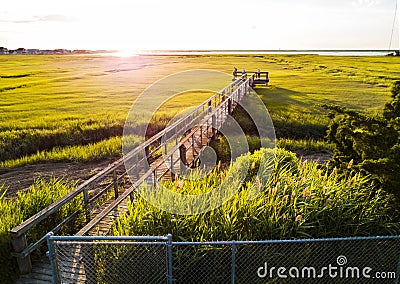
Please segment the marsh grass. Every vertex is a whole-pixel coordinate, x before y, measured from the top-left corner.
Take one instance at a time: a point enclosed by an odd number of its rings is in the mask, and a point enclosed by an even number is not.
[[[277,139],[277,144],[276,142],[277,147],[286,149],[287,150],[291,151],[302,150],[311,153],[332,152],[334,147],[333,146],[333,145],[326,142],[322,140],[306,139],[297,139],[283,138],[279,138],[281,139]]]
[[[225,240],[253,240],[276,239],[340,237],[395,234],[400,232],[397,221],[398,216],[394,216],[394,205],[391,200],[391,196],[384,192],[376,189],[369,179],[358,174],[353,174],[343,178],[335,170],[331,171],[327,168],[314,163],[298,161],[294,154],[279,149],[273,173],[261,194],[251,201],[248,197],[257,180],[254,175],[255,171],[251,171],[246,178],[247,182],[240,187],[234,197],[215,210],[202,214],[187,216],[168,213],[154,207],[139,195],[134,204],[129,204],[128,214],[117,221],[112,230],[111,235],[164,235],[171,233],[177,240],[198,241]],[[204,189],[217,185],[226,176],[214,172],[206,180],[192,181],[178,181],[166,185],[173,191],[188,194],[204,193]],[[257,156],[267,154],[266,149],[253,153],[254,162],[258,160]],[[240,167],[242,160],[238,159],[235,165]]]
[[[6,199],[4,191],[0,198],[0,213],[1,211],[0,223],[0,283],[13,283],[17,274],[17,267],[16,258],[11,256],[11,247],[9,231],[14,227],[68,193],[72,189],[78,184],[75,182],[70,182],[60,179],[51,179],[47,181],[43,179],[37,179],[33,185],[25,192],[20,191],[14,199]],[[83,200],[78,198],[71,202],[65,205],[49,218],[43,221],[30,230],[27,236],[28,243],[36,242],[42,236],[74,211],[83,209]],[[84,215],[80,214],[74,221],[66,226],[59,234],[73,234],[77,228],[83,224],[84,219]],[[34,253],[33,258],[38,257]],[[42,249],[46,249],[44,245]]]
[[[43,151],[51,151],[55,148],[90,144],[121,135],[127,114],[132,104],[145,88],[159,79],[176,72],[193,69],[213,69],[231,74],[232,66],[245,67],[250,72],[258,68],[270,72],[271,86],[255,88],[270,112],[279,138],[302,140],[312,139],[322,141],[328,121],[323,110],[317,105],[326,103],[342,105],[352,109],[363,109],[369,111],[375,111],[383,106],[389,99],[389,91],[392,81],[400,77],[400,62],[399,58],[383,57],[338,57],[307,55],[216,55],[170,56],[140,56],[129,58],[121,58],[97,56],[10,56],[0,57],[0,161],[16,159]],[[179,94],[173,99],[166,102],[153,119],[148,132],[150,136],[164,127],[172,117],[186,107],[196,105],[212,93],[202,90],[194,95],[189,92],[185,94]],[[142,127],[148,123],[138,119],[133,127]],[[216,81],[216,88],[223,87]]]
[[[80,162],[99,161],[111,157],[117,158],[122,156],[121,145],[121,137],[115,137],[109,139],[103,140],[99,142],[83,146],[83,145],[60,147],[56,147],[49,151],[40,151],[35,154],[26,156],[12,160],[7,160],[3,162],[0,162],[0,169],[12,168],[30,164],[50,162]]]

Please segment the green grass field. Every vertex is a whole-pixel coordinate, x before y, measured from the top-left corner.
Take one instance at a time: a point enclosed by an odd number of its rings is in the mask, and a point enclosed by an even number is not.
[[[270,87],[257,87],[258,93],[270,112],[275,125],[278,138],[286,139],[280,145],[296,145],[296,149],[307,141],[322,141],[328,119],[320,105],[325,103],[342,105],[354,109],[376,112],[389,98],[389,91],[393,80],[400,77],[400,59],[391,57],[341,57],[306,55],[218,55],[164,56],[156,55],[128,57],[78,56],[25,56],[0,56],[0,168],[7,168],[29,163],[43,162],[47,160],[69,160],[64,156],[57,153],[75,147],[76,154],[71,160],[88,160],[96,158],[82,152],[103,140],[108,140],[121,135],[125,119],[132,104],[145,88],[163,77],[177,72],[194,69],[208,69],[231,73],[233,66],[244,67],[249,71],[259,68],[270,73]],[[167,120],[184,108],[198,104],[213,93],[202,92],[194,94],[189,92],[181,95],[164,104],[152,121],[156,130],[162,128]],[[107,152],[111,155],[118,153],[119,143],[112,143],[115,149]],[[218,88],[224,86],[219,82]],[[86,157],[80,159],[76,156]]]

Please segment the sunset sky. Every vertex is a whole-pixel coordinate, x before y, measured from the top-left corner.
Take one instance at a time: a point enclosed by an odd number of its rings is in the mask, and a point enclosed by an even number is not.
[[[0,45],[13,49],[20,47],[30,48],[107,49],[133,50],[156,49],[336,49],[388,49],[395,15],[396,0],[221,0],[184,1],[178,0],[115,0],[111,1],[77,0],[62,1],[46,0],[20,0],[3,2],[0,11]],[[396,23],[392,47],[398,49],[399,43],[398,26]]]

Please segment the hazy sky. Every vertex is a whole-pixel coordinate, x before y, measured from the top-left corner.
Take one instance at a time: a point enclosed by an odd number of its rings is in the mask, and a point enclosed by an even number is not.
[[[115,0],[111,1],[77,0],[60,1],[50,0],[19,0],[2,2],[0,10],[0,46],[11,48],[23,47],[28,48],[110,49],[340,49],[388,49],[395,12],[396,0],[206,0],[197,1],[184,0]],[[398,25],[396,25],[392,48],[399,46]]]

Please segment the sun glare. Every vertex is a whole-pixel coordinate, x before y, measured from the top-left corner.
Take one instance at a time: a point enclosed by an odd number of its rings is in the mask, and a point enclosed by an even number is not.
[[[136,51],[130,50],[120,50],[116,52],[111,54],[112,56],[121,57],[131,57],[138,56],[138,53]]]

